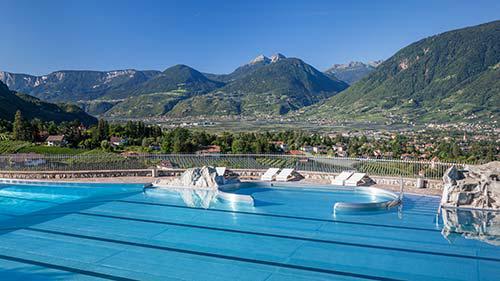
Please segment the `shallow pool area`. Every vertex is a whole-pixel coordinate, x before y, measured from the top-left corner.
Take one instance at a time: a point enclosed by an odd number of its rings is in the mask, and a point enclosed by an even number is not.
[[[401,207],[369,212],[332,214],[335,202],[377,202],[388,198],[331,186],[307,186],[295,184],[273,184],[244,183],[241,188],[232,192],[253,196],[254,205],[214,200],[207,206],[188,204],[180,193],[146,191],[141,184],[3,183],[0,187],[0,279],[8,280],[256,280],[497,280],[500,275],[500,247],[474,239],[468,239],[459,233],[452,233],[446,237],[442,235],[443,220],[436,216],[440,198],[405,194]]]

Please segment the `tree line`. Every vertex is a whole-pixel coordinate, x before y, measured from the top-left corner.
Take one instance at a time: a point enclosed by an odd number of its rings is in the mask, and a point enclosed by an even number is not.
[[[491,161],[498,158],[499,150],[494,141],[478,141],[467,144],[461,143],[459,137],[450,139],[437,132],[427,139],[423,136],[419,136],[418,142],[432,141],[434,145],[423,151],[416,149],[414,138],[399,134],[387,139],[376,139],[365,136],[345,136],[338,134],[331,136],[297,130],[291,130],[276,132],[244,132],[238,133],[232,132],[210,133],[200,130],[192,130],[180,127],[172,129],[164,129],[156,125],[149,125],[139,121],[129,121],[125,123],[111,123],[101,118],[97,124],[89,128],[85,128],[79,121],[55,123],[42,121],[38,119],[26,120],[18,110],[13,122],[0,120],[0,133],[9,134],[13,140],[41,143],[47,135],[65,135],[66,147],[91,150],[98,149],[117,152],[134,149],[144,152],[179,153],[192,153],[211,145],[218,145],[222,153],[279,153],[283,152],[275,141],[280,141],[287,145],[287,150],[297,150],[305,146],[325,146],[328,154],[334,154],[333,145],[343,147],[346,156],[353,157],[375,157],[376,152],[396,159],[404,155],[412,155],[416,157],[425,153],[428,159],[436,157],[441,160],[456,161]],[[125,144],[117,147],[110,143],[110,137],[119,137],[126,140]]]

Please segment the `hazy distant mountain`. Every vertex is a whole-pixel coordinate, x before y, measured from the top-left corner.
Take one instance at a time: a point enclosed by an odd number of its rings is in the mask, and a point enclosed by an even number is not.
[[[279,115],[317,102],[334,95],[348,87],[345,82],[332,79],[301,60],[296,58],[288,58],[279,54],[269,58],[261,55],[250,63],[239,68],[230,74],[232,77],[225,86],[206,95],[191,98],[181,101],[166,114],[174,117],[206,115],[239,115],[252,116]]]
[[[404,120],[418,122],[441,122],[483,119],[492,122],[500,120],[500,20],[485,24],[451,31],[423,39],[402,49],[379,66],[372,73],[343,92],[329,99],[319,106],[313,106],[307,109],[306,114],[311,118],[327,118],[336,119],[341,118],[373,120]]]
[[[42,120],[59,122],[64,121],[71,121],[78,120],[85,124],[91,124],[96,123],[97,120],[93,117],[87,114],[81,109],[75,105],[59,104],[58,105],[40,101],[39,99],[27,95],[14,92],[10,90],[4,83],[0,82],[0,119],[13,120],[16,111],[20,109],[25,118],[28,119],[38,118]]]
[[[105,96],[109,96],[120,95],[120,93],[126,93],[132,88],[162,73],[158,71],[140,71],[129,69],[127,70],[105,71],[59,71],[41,76],[35,76],[24,74],[18,74],[0,71],[0,80],[13,90],[31,95],[47,101],[58,102],[73,102],[81,100],[91,100]]]
[[[351,85],[355,82],[365,77],[375,69],[379,65],[382,63],[382,59],[377,61],[373,61],[365,63],[362,62],[352,61],[346,64],[334,64],[332,67],[325,71],[325,74],[329,75],[333,75],[339,79],[346,82]]]

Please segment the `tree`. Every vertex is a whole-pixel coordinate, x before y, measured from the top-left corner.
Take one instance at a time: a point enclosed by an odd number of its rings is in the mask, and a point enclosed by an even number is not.
[[[93,141],[98,144],[104,140],[108,140],[109,136],[109,125],[107,121],[103,119],[99,119],[97,127],[94,132],[93,137]]]
[[[191,136],[190,131],[184,128],[176,127],[172,132],[172,152],[175,153],[187,153],[192,152],[193,148],[191,141],[190,142]]]
[[[0,133],[12,132],[12,126],[11,122],[10,122],[6,120],[0,119]]]
[[[15,140],[26,141],[31,141],[33,137],[30,130],[29,131],[29,127],[24,119],[20,110],[17,110],[15,116],[13,127],[13,136]]]
[[[224,131],[222,134],[217,136],[216,138],[212,143],[221,147],[221,151],[224,152],[230,152],[232,149],[233,136],[231,133]]]
[[[111,145],[108,140],[103,140],[101,143],[101,148],[106,151],[111,151],[111,147],[112,149]]]
[[[462,156],[462,152],[460,148],[457,143],[452,143],[451,148],[451,157],[452,155],[453,159],[455,159],[460,158],[458,157]]]
[[[54,135],[58,133],[58,129],[57,125],[54,121],[50,121],[48,125],[48,129],[47,127],[48,132],[50,135]]]
[[[236,138],[232,143],[232,153],[238,154],[239,153],[245,153],[246,147],[244,140],[243,140],[240,138]]]
[[[146,148],[150,146],[153,143],[154,139],[152,138],[143,138],[141,144],[142,147],[146,147]]]
[[[402,155],[404,153],[403,146],[403,145],[405,142],[406,141],[404,137],[400,135],[398,135],[390,142],[390,146],[391,152],[392,152],[394,157],[398,157]]]

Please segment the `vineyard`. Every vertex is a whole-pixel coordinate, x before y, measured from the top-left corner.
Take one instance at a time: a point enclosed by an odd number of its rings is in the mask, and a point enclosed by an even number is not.
[[[0,141],[0,154],[16,153],[20,150],[31,145],[31,143],[22,141],[13,141],[3,140],[5,141]]]
[[[448,165],[423,165],[418,162],[394,162],[389,161],[385,162],[361,162],[354,165],[355,170],[366,173],[370,174],[379,175],[396,176],[411,177],[419,176],[427,178],[441,178],[444,173],[450,166]]]
[[[21,154],[0,156],[0,170],[21,171],[53,171],[112,170],[145,169],[155,168],[161,164],[176,169],[183,169],[204,166],[221,166],[236,169],[266,169],[271,167],[280,168],[294,168],[299,171],[305,171],[331,173],[339,173],[346,170],[364,172],[372,175],[389,176],[422,177],[434,179],[439,179],[450,166],[460,164],[393,160],[345,158],[319,157],[297,157],[285,155],[212,155],[177,154],[154,154],[125,156],[113,153],[91,151],[75,155],[61,155]],[[16,149],[20,150],[24,144],[18,143]]]

